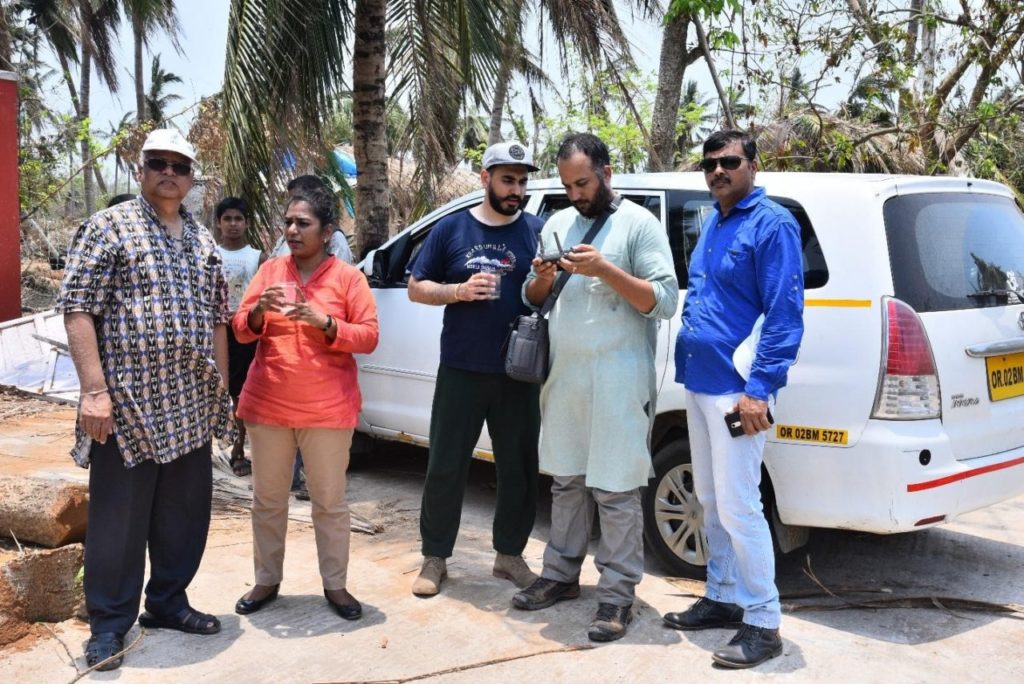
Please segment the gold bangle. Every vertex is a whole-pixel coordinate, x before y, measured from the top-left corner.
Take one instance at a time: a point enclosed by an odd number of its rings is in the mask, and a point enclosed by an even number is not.
[[[459,295],[459,289],[463,283],[457,283],[454,290],[455,302],[459,302],[463,301]]]
[[[91,396],[94,396],[106,393],[109,393],[109,388],[105,387],[100,389],[90,391],[80,392],[80,394]]]

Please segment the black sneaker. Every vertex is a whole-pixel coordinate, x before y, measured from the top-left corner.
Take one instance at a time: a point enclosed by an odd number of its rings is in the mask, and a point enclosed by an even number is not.
[[[580,594],[579,581],[569,582],[561,582],[541,577],[534,582],[530,586],[514,595],[511,602],[513,607],[522,610],[537,610],[549,607],[558,601],[574,599],[578,598]]]
[[[714,652],[712,656],[714,662],[724,667],[738,669],[754,667],[783,653],[783,644],[778,629],[764,628],[743,624],[727,645]]]
[[[632,620],[631,606],[617,606],[606,603],[599,603],[597,612],[588,630],[588,636],[591,641],[606,642],[616,640],[625,636],[628,626]]]
[[[665,614],[663,618],[666,625],[675,629],[686,630],[698,630],[716,628],[738,627],[742,625],[743,610],[736,604],[720,602],[705,597],[700,599],[685,611]]]

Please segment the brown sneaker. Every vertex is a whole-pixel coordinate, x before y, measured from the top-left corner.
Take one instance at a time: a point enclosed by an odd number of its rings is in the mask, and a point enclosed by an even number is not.
[[[537,575],[531,571],[527,564],[521,555],[509,555],[497,553],[495,559],[492,574],[496,577],[509,580],[514,583],[517,587],[522,588],[528,587],[537,579]]]
[[[626,634],[627,628],[632,620],[631,606],[617,606],[606,603],[599,603],[597,612],[588,629],[588,638],[593,641],[606,642],[620,639]]]
[[[447,576],[446,563],[444,558],[433,556],[424,556],[423,563],[419,574],[412,587],[412,594],[421,597],[430,597],[439,593],[441,584]]]

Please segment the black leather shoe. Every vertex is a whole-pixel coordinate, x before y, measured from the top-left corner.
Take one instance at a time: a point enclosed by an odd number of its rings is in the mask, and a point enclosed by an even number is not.
[[[778,629],[764,628],[743,624],[727,645],[714,652],[712,656],[714,662],[724,667],[738,669],[754,667],[783,653],[783,644]]]
[[[244,596],[237,601],[235,605],[235,612],[240,615],[245,615],[257,612],[265,606],[277,598],[279,593],[279,585],[275,585],[270,593],[262,599],[248,599]]]
[[[326,588],[324,594],[327,601],[339,616],[346,620],[356,620],[362,618],[362,605],[352,596],[352,603],[337,603],[328,596]]]
[[[588,638],[593,641],[606,642],[623,638],[632,619],[631,606],[617,606],[606,603],[599,603],[597,612],[588,629]]]
[[[664,614],[663,619],[666,625],[675,629],[686,630],[698,630],[714,628],[728,628],[742,626],[743,610],[736,604],[721,602],[706,598],[701,598],[686,611]]]
[[[580,592],[579,582],[561,582],[541,577],[535,581],[530,586],[514,595],[512,599],[512,606],[521,610],[539,610],[550,606],[559,601],[579,598]]]
[[[123,636],[116,633],[99,633],[91,636],[87,643],[85,650],[86,665],[91,668],[104,661],[111,659],[95,669],[99,671],[109,671],[119,668],[123,661],[123,656],[119,654],[116,658],[110,659],[124,650]]]

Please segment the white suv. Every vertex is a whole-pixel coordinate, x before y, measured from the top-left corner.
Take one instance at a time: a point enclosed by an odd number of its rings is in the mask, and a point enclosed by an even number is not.
[[[762,172],[756,179],[772,198],[791,210],[801,225],[805,273],[805,332],[799,356],[778,399],[775,427],[767,442],[762,486],[766,512],[782,552],[801,546],[810,526],[887,533],[920,529],[1024,493],[1024,222],[1024,216],[1005,186],[973,179]],[[437,220],[483,201],[478,191],[436,210],[369,255],[362,265],[377,298],[381,341],[374,354],[358,357],[364,405],[359,430],[369,436],[427,444],[443,309],[410,303],[406,291],[406,266]],[[702,514],[693,489],[682,387],[674,382],[673,348],[680,320],[678,316],[661,325],[657,357],[659,393],[652,443],[654,475],[644,495],[645,531],[649,546],[673,571],[695,577],[703,574],[707,550],[700,530]],[[668,233],[680,286],[686,287],[688,261],[712,202],[702,175],[693,172],[614,176],[616,190],[658,216]],[[531,181],[526,210],[544,218],[569,204],[559,180]],[[490,440],[484,431],[476,455],[490,459]]]

